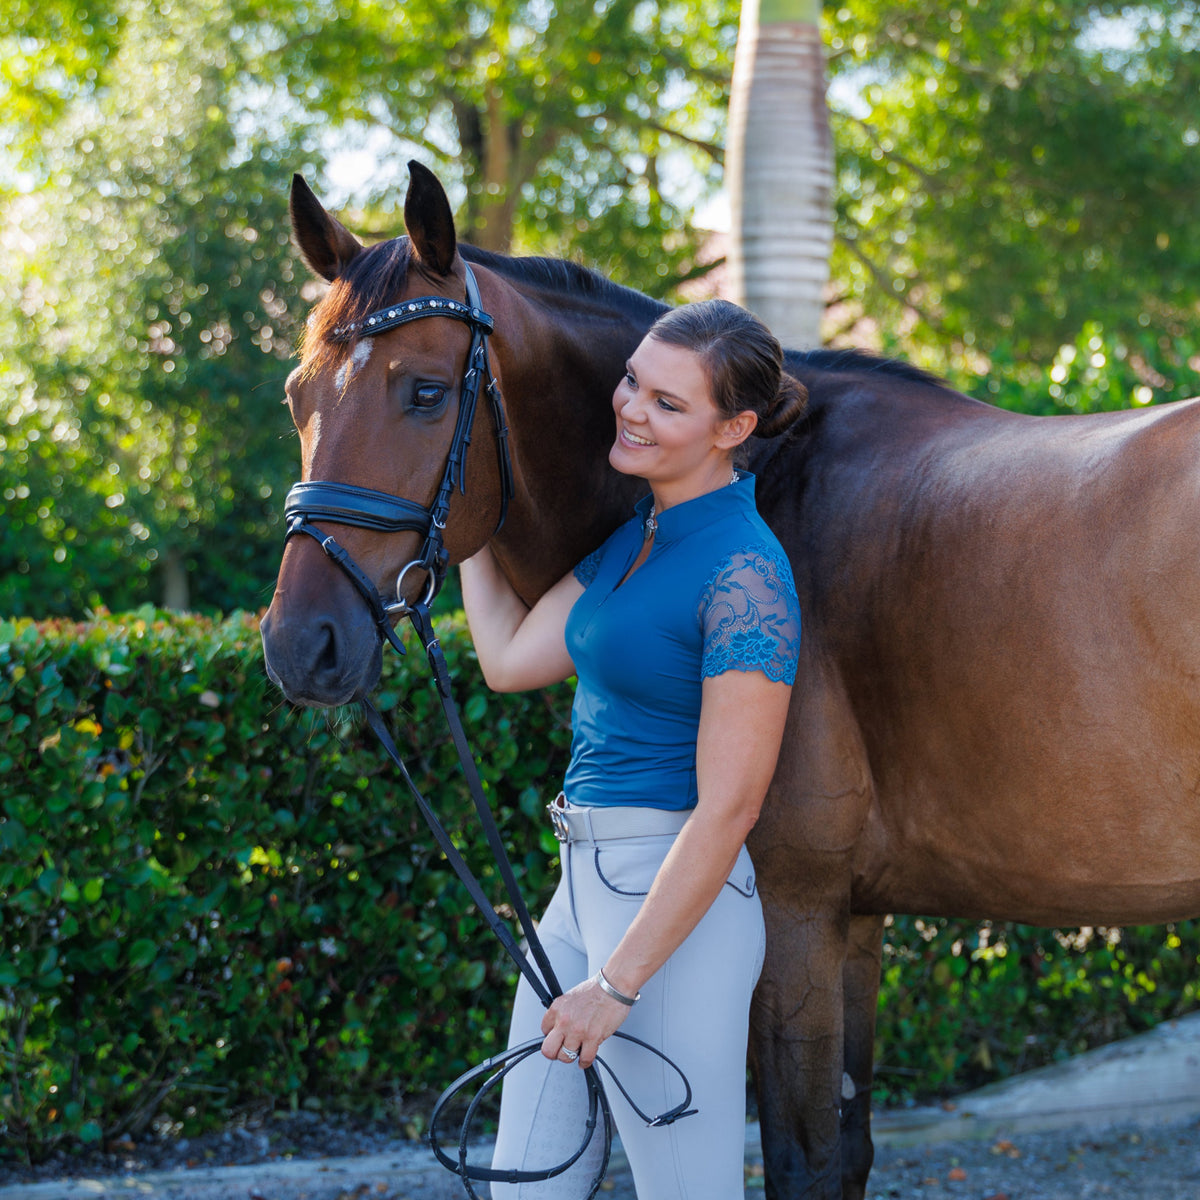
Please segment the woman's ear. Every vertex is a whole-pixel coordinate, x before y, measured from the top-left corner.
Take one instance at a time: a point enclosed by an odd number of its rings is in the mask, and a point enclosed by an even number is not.
[[[746,410],[739,413],[734,417],[721,422],[718,432],[717,446],[722,449],[731,449],[743,443],[754,431],[758,422],[757,414],[750,410]]]

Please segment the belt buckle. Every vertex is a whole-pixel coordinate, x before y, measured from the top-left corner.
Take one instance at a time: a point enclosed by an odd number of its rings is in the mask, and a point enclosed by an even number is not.
[[[564,814],[561,809],[552,803],[546,806],[550,819],[555,838],[561,843],[567,843],[569,839],[569,827]]]

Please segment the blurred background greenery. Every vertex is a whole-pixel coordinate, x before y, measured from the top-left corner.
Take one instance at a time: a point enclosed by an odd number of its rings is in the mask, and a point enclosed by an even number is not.
[[[448,184],[463,239],[503,251],[571,256],[631,286],[674,300],[721,287],[723,140],[739,8],[737,0],[408,0],[402,5],[370,0],[1,0],[0,14],[0,240],[4,285],[0,308],[0,614],[44,616],[152,603],[213,613],[264,606],[278,559],[282,498],[297,469],[297,448],[279,397],[306,308],[317,294],[290,249],[285,196],[292,171],[301,171],[358,232],[376,238],[399,231],[407,159],[418,156]],[[1200,261],[1200,20],[1196,3],[1113,4],[1058,0],[941,4],[849,0],[824,6],[830,113],[837,158],[835,237],[824,339],[905,356],[1002,405],[1042,413],[1160,402],[1197,392]]]

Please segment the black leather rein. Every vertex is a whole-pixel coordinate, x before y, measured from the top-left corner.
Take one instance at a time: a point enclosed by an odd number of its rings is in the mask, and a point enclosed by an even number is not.
[[[546,1008],[562,991],[521,893],[482,785],[451,690],[449,672],[429,615],[429,605],[442,585],[449,561],[443,537],[454,487],[464,493],[465,458],[474,420],[480,382],[484,378],[494,418],[500,467],[501,502],[497,530],[504,524],[513,486],[502,397],[490,368],[486,336],[493,330],[493,318],[482,310],[477,282],[465,262],[467,304],[442,297],[421,297],[385,308],[354,324],[336,328],[332,336],[345,339],[381,334],[415,319],[443,315],[469,324],[472,338],[460,394],[459,411],[443,477],[431,509],[380,491],[337,482],[313,481],[295,484],[286,500],[287,538],[299,532],[314,538],[345,573],[370,608],[381,636],[403,655],[404,648],[392,625],[395,617],[408,616],[422,641],[476,811],[530,953],[524,955],[506,921],[492,904],[430,805],[416,786],[377,708],[368,700],[361,701],[368,723],[403,777],[443,853],[505,949]],[[541,1169],[502,1169],[468,1163],[468,1141],[471,1124],[485,1095],[522,1061],[538,1052],[543,1039],[533,1039],[490,1059],[460,1077],[446,1089],[434,1108],[429,1127],[429,1143],[439,1161],[459,1176],[469,1197],[478,1200],[471,1181],[538,1182],[562,1174],[584,1155],[602,1117],[603,1159],[587,1194],[588,1200],[598,1192],[606,1172],[612,1143],[612,1117],[599,1070],[603,1068],[639,1116],[650,1125],[665,1125],[691,1113],[691,1087],[682,1071],[658,1049],[618,1030],[615,1035],[655,1055],[679,1076],[685,1097],[677,1106],[655,1117],[643,1113],[600,1055],[584,1073],[588,1095],[588,1114],[580,1147],[563,1162]],[[314,524],[317,520],[386,532],[416,531],[426,538],[418,558],[403,566],[396,579],[396,599],[389,602],[337,541]],[[474,1085],[479,1089],[468,1105],[454,1158],[445,1153],[438,1135],[439,1119],[456,1095]],[[404,576],[415,567],[429,573],[424,597],[410,604],[403,596]]]

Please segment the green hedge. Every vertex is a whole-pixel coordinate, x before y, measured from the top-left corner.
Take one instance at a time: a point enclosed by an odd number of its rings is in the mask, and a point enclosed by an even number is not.
[[[0,621],[0,1153],[40,1157],[55,1146],[140,1131],[157,1116],[198,1131],[245,1105],[323,1104],[385,1113],[402,1097],[437,1089],[496,1048],[505,1031],[514,973],[437,850],[390,765],[350,713],[294,713],[264,677],[256,619],[243,615],[216,622],[144,611],[80,623]],[[879,1013],[879,1095],[894,1100],[948,1093],[1140,1030],[1196,1005],[1200,934],[1193,925],[1083,934],[898,917],[889,929]],[[560,781],[569,745],[569,690],[497,698],[483,688],[460,620],[443,621],[443,642],[486,782],[531,905],[544,904],[553,882],[556,846],[541,820],[542,805]],[[408,752],[414,775],[497,900],[501,890],[478,831],[419,647],[403,660],[388,654],[378,701]]]
[[[0,1079],[0,1142],[35,1157],[63,1138],[88,1140],[143,1128],[160,1111],[192,1130],[217,1121],[235,1104],[296,1102],[308,1096],[369,1106],[395,1094],[440,1086],[498,1046],[514,981],[506,961],[436,848],[394,770],[347,713],[293,713],[264,676],[256,619],[239,615],[220,624],[145,611],[126,618],[73,623],[0,623]],[[501,698],[484,691],[458,625],[442,641],[451,669],[467,680],[459,698],[522,883],[531,898],[547,891],[556,845],[539,820],[546,793],[562,775],[568,744],[569,696],[564,690]],[[412,752],[410,770],[498,901],[500,897],[419,647],[404,660],[389,654],[378,702]]]
[[[942,1097],[1057,1061],[1120,1038],[1134,1035],[1200,1007],[1200,923],[1193,920],[1165,926],[1055,930],[1019,925],[896,916],[887,929],[878,1017],[876,1098],[884,1102]]]

